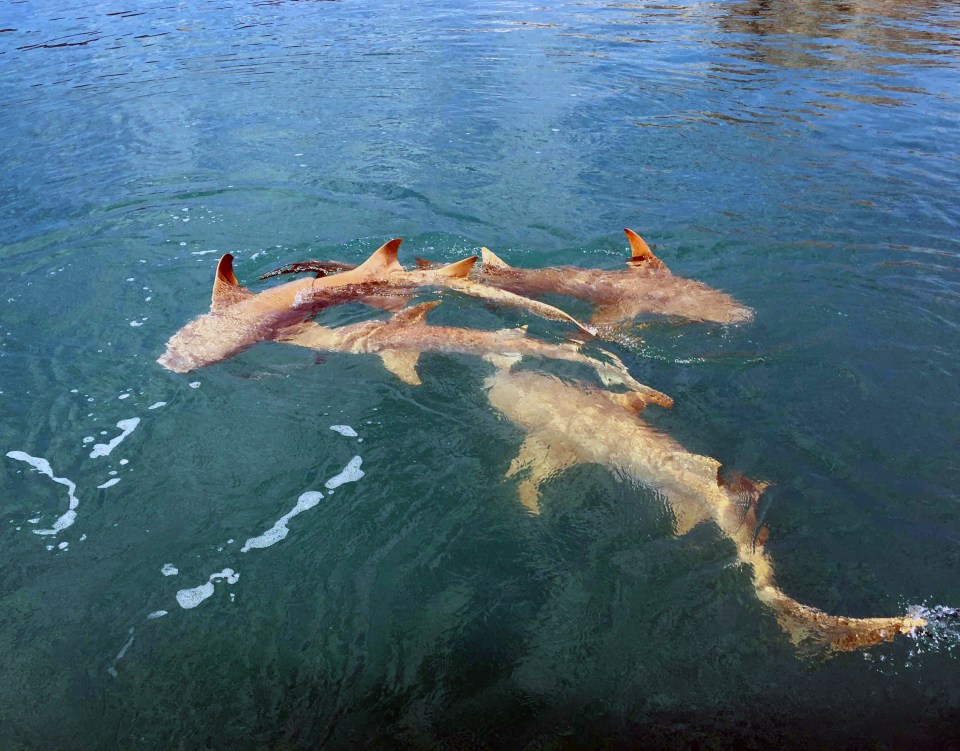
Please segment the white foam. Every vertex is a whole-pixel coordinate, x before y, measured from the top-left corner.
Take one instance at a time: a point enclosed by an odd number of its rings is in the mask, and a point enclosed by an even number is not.
[[[260,536],[248,539],[241,549],[242,554],[252,549],[260,549],[268,547],[284,539],[290,533],[286,523],[295,516],[317,505],[324,495],[318,491],[307,491],[300,496],[294,508],[280,519],[268,530]]]
[[[107,481],[102,484],[97,486],[98,489],[106,489],[115,485],[120,482],[120,478],[114,478]]]
[[[161,569],[161,573],[165,576],[169,576],[178,574],[179,570],[171,563],[165,563]]]
[[[359,481],[365,474],[360,468],[362,461],[361,456],[354,456],[339,474],[326,481],[325,487],[332,490],[347,482]]]
[[[162,617],[168,614],[168,611],[164,610],[158,610],[152,612],[145,617],[150,620],[154,620]]]
[[[159,401],[155,403],[148,407],[149,410],[153,410],[166,406],[167,403],[163,401]]]
[[[195,251],[191,252],[191,255],[200,256],[219,252],[218,250],[214,249],[210,250],[200,251]],[[188,221],[187,219],[183,221]]]
[[[118,399],[122,400],[130,397],[130,395],[129,393],[125,393],[118,396]]]
[[[357,437],[358,435],[356,431],[352,427],[348,425],[332,425],[329,429],[340,434],[346,437]]]
[[[126,459],[121,459],[119,463],[122,466],[124,466],[128,464],[130,460]]]
[[[95,458],[109,455],[113,450],[119,444],[136,429],[140,422],[140,418],[135,417],[119,421],[115,426],[123,431],[121,434],[113,439],[107,444],[96,444],[90,454],[90,458]]]
[[[139,327],[143,325],[143,323],[139,321],[130,321],[129,324],[132,327]]]
[[[212,574],[206,583],[194,588],[179,590],[176,594],[176,598],[179,605],[184,609],[190,609],[195,607],[208,598],[214,593],[214,582],[218,580],[226,580],[228,584],[234,584],[238,579],[240,575],[229,568],[225,568],[221,572]]]
[[[87,444],[92,442],[96,439],[92,436],[87,436],[82,439],[82,444]]]
[[[65,541],[59,543],[57,547],[61,550],[65,550],[69,547],[69,542]]]
[[[202,382],[196,381],[193,382],[191,382],[187,385],[192,389],[196,389],[200,387]]]
[[[56,483],[64,485],[68,488],[69,509],[63,515],[56,520],[50,529],[33,530],[34,534],[43,535],[54,535],[73,524],[76,518],[76,510],[79,505],[79,500],[75,494],[77,485],[68,478],[55,477],[48,461],[43,458],[31,456],[21,451],[11,451],[5,455],[12,459],[25,462],[33,466],[36,470],[49,477]]]
[[[115,679],[118,675],[115,668],[116,664],[121,661],[132,644],[134,640],[134,629],[132,626],[129,630],[130,637],[120,650],[114,659],[113,665],[107,670]]]

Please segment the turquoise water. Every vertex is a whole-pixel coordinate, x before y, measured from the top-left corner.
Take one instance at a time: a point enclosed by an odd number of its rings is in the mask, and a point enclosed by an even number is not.
[[[488,405],[483,382],[492,367],[470,356],[425,355],[419,388],[400,383],[373,356],[325,355],[267,343],[194,375],[172,375],[155,364],[169,335],[207,307],[216,258],[232,251],[242,283],[288,261],[328,257],[357,262],[391,236],[406,237],[400,256],[456,260],[486,245],[516,265],[620,268],[626,248],[620,227],[637,228],[674,272],[727,291],[756,310],[756,322],[736,328],[641,320],[636,345],[614,348],[638,379],[675,397],[675,409],[646,416],[688,446],[750,477],[776,483],[762,501],[779,582],[797,600],[846,616],[896,615],[913,604],[960,606],[960,211],[960,10],[951,2],[506,3],[282,2],[108,5],[53,1],[5,4],[0,18],[0,450],[48,460],[53,475],[75,485],[76,521],[55,535],[37,535],[68,511],[68,489],[10,456],[0,461],[0,749],[440,748],[937,747],[956,743],[960,704],[955,635],[890,644],[824,661],[795,651],[760,603],[728,540],[707,523],[676,539],[656,494],[599,466],[576,466],[544,487],[541,517],[527,516],[505,474],[523,435]],[[436,318],[485,328],[523,323],[552,340],[565,329],[451,297]],[[240,549],[294,509],[308,490],[325,496],[287,521],[288,535],[271,547]],[[184,609],[176,597],[220,574],[209,598]],[[325,485],[358,455],[363,476],[329,491]],[[371,315],[353,305],[325,316],[343,322]]]

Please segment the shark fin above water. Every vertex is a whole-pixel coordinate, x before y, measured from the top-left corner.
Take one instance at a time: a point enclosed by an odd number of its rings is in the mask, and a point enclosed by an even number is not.
[[[641,268],[667,270],[666,266],[652,251],[644,240],[637,233],[625,227],[624,231],[628,239],[631,250],[631,256],[626,263],[633,268]]]
[[[403,270],[398,259],[398,250],[402,242],[402,238],[395,238],[385,243],[379,248],[365,261],[355,269],[365,274],[383,274]]]
[[[425,325],[425,317],[428,312],[438,306],[441,301],[437,300],[422,303],[406,308],[398,312],[390,319],[383,324],[386,326],[402,326]]]
[[[561,445],[552,445],[533,434],[528,434],[523,443],[517,456],[512,462],[505,475],[507,479],[529,468],[529,473],[518,485],[519,500],[531,515],[540,515],[539,501],[540,484],[571,466],[579,463],[579,459],[574,452]]]
[[[211,298],[211,311],[219,312],[253,295],[248,289],[240,286],[233,270],[233,255],[228,253],[223,255],[219,261],[215,274]]]
[[[482,262],[485,267],[505,269],[512,268],[490,250],[482,246],[481,251]]]
[[[469,274],[478,259],[478,256],[472,256],[462,260],[439,268],[433,269],[433,272],[441,276],[455,278],[466,278]]]

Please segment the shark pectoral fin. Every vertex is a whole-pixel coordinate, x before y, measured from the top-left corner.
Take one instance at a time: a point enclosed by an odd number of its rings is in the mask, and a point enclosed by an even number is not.
[[[335,331],[312,322],[303,322],[296,327],[285,332],[275,341],[303,347],[320,350],[328,350],[332,348]]]
[[[481,247],[481,254],[482,264],[486,267],[506,269],[511,267],[486,247]]]
[[[402,271],[402,267],[399,262],[397,256],[399,247],[402,242],[402,238],[395,238],[384,244],[356,269],[364,274],[384,274],[396,271]]]
[[[628,239],[631,249],[631,256],[626,263],[632,267],[640,267],[654,269],[667,269],[666,265],[655,255],[643,239],[637,233],[624,227],[624,231]]]
[[[379,353],[385,368],[409,385],[420,385],[422,382],[417,372],[416,367],[420,353],[416,351],[394,350],[386,350]]]
[[[469,274],[478,259],[478,256],[472,256],[460,261],[435,269],[435,273],[441,276],[456,278],[466,278]]]
[[[253,294],[245,288],[240,286],[233,270],[233,255],[228,253],[222,256],[218,263],[215,275],[211,298],[211,311],[218,312],[249,297]]]
[[[685,535],[697,525],[701,522],[708,521],[712,518],[708,511],[704,509],[695,507],[673,505],[671,508],[674,518],[674,530],[677,537]]]
[[[553,445],[533,435],[528,434],[518,454],[509,467],[505,476],[509,478],[528,468],[530,473],[519,483],[518,493],[521,503],[532,515],[540,514],[539,501],[539,488],[542,483],[568,467],[578,463],[579,459],[574,452],[562,446]]]

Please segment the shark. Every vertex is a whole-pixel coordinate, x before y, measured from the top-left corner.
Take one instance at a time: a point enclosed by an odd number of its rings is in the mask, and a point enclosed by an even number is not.
[[[260,342],[280,339],[327,307],[353,301],[360,301],[388,309],[396,309],[406,304],[410,295],[425,287],[438,287],[481,298],[491,303],[518,307],[543,317],[573,324],[585,340],[593,337],[593,330],[557,308],[504,290],[493,289],[466,279],[478,257],[474,256],[445,266],[428,270],[405,271],[396,257],[402,239],[396,238],[384,244],[359,266],[321,277],[297,279],[256,293],[239,284],[233,268],[233,256],[227,252],[219,259],[214,279],[210,310],[190,321],[170,338],[158,362],[171,371],[184,373],[225,360]]]
[[[653,314],[675,317],[691,321],[736,324],[750,322],[754,312],[727,294],[694,280],[674,275],[638,234],[625,228],[631,251],[625,269],[615,270],[590,269],[570,266],[531,269],[512,267],[487,248],[482,247],[482,269],[477,278],[485,284],[523,295],[555,294],[579,299],[592,304],[594,311],[589,323],[595,326],[613,326],[629,322],[641,315]]]
[[[595,310],[589,324],[595,327],[613,327],[627,323],[642,315],[665,315],[690,321],[729,324],[747,323],[753,319],[754,311],[731,296],[697,281],[674,275],[635,231],[624,228],[631,250],[625,269],[607,270],[566,266],[535,269],[512,267],[486,247],[481,248],[482,265],[471,281],[527,297],[549,294],[571,297],[590,303]],[[288,264],[266,274],[262,278],[283,274],[310,272],[322,275],[354,267],[337,261],[306,261]],[[438,269],[440,264],[417,257],[417,267],[422,270]]]
[[[773,614],[793,645],[832,653],[860,650],[902,635],[921,632],[929,623],[918,608],[898,617],[855,618],[833,615],[795,600],[777,585],[773,563],[764,546],[767,535],[766,527],[758,524],[756,510],[758,497],[768,485],[725,473],[717,460],[687,451],[679,442],[645,422],[639,410],[625,410],[601,390],[581,387],[538,372],[514,370],[511,362],[494,355],[487,357],[499,366],[486,382],[490,404],[526,434],[518,454],[506,471],[507,478],[519,478],[518,493],[521,503],[532,516],[540,513],[539,492],[542,483],[578,463],[605,465],[619,475],[661,492],[668,502],[676,535],[682,535],[701,522],[711,523],[734,544],[737,561],[750,568],[755,595]]]
[[[605,361],[582,353],[579,342],[552,343],[530,337],[523,328],[501,329],[492,331],[457,327],[431,325],[426,322],[426,314],[439,305],[441,301],[429,301],[403,309],[386,321],[376,320],[331,328],[307,321],[278,337],[277,341],[323,352],[378,355],[387,369],[407,384],[420,386],[421,380],[416,368],[420,355],[425,352],[459,353],[484,357],[495,356],[515,360],[531,357],[576,363],[592,369],[605,386],[623,386],[626,392],[605,392],[611,401],[627,411],[639,411],[649,404],[670,408],[674,401],[667,395],[636,380],[617,356],[604,351]]]

